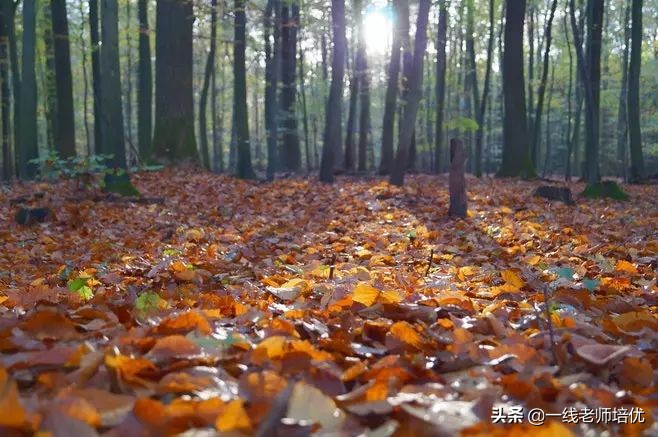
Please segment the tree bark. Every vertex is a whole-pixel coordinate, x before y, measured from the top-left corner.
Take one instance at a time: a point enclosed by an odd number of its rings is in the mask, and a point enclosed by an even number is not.
[[[61,158],[68,158],[76,155],[74,112],[71,64],[68,18],[67,17],[66,0],[51,0],[52,28],[54,43],[54,53],[57,106],[57,128],[55,132],[55,146]]]
[[[268,155],[267,170],[267,176],[268,180],[273,180],[275,171],[278,169],[277,145],[278,139],[278,109],[277,92],[279,80],[281,64],[281,55],[280,57],[281,43],[280,39],[281,33],[281,4],[280,0],[268,0],[266,10],[264,28],[265,34],[265,129]]]
[[[443,126],[445,102],[446,58],[446,39],[448,23],[448,12],[446,4],[446,0],[441,0],[439,4],[439,14],[437,36],[437,51],[436,74],[436,105],[435,140],[434,151],[435,155],[434,164],[434,172],[438,174],[442,171],[443,140],[444,134]]]
[[[184,160],[196,161],[198,157],[194,129],[193,68],[193,25],[194,19],[192,2],[185,0],[161,0],[157,1],[156,65],[155,124],[153,142],[153,153],[155,158],[168,163]]]
[[[296,99],[296,58],[297,32],[300,20],[299,11],[299,3],[294,2],[282,2],[282,22],[281,41],[282,71],[281,75],[282,85],[280,97],[282,116],[282,125],[283,129],[280,155],[280,159],[283,169],[296,172],[301,169],[301,152],[295,107]]]
[[[98,0],[89,0],[89,19],[91,44],[92,70],[92,84],[94,100],[93,104],[94,118],[94,147],[97,152],[102,149],[101,124],[102,117],[101,100],[101,79],[100,56],[100,38],[99,23]]]
[[[138,147],[142,163],[146,163],[150,158],[151,153],[152,125],[152,72],[150,42],[150,30],[148,20],[148,4],[147,0],[138,0],[139,41],[138,92]]]
[[[400,140],[396,156],[397,163],[392,169],[390,182],[394,185],[402,186],[404,182],[404,177],[406,169],[408,163],[409,151],[415,129],[415,123],[419,105],[422,97],[423,62],[427,42],[427,27],[428,17],[431,1],[429,0],[419,0],[419,6],[416,27],[416,31],[413,56],[408,76],[406,76],[407,94],[403,118],[400,124]]]
[[[630,23],[631,5],[627,4],[624,10],[622,25],[624,30],[621,72],[622,73],[619,97],[618,102],[617,131],[617,150],[618,174],[626,181],[627,175],[627,158],[628,136],[627,106],[628,82],[628,65],[630,38]]]
[[[467,202],[465,178],[465,156],[462,142],[457,139],[451,139],[450,144],[450,155],[449,190],[450,199],[449,212],[449,217],[465,218],[467,213]]]
[[[119,55],[118,10],[117,0],[101,0],[101,15],[102,19],[101,34],[102,40],[100,55],[100,65],[103,71],[101,88],[103,89],[101,102],[103,115],[101,123],[102,152],[113,156],[111,162],[112,167],[127,169],[124,130],[124,123],[122,111],[121,77]]]
[[[358,172],[365,172],[367,167],[367,152],[369,144],[370,128],[370,100],[369,77],[366,48],[365,32],[363,26],[363,14],[361,0],[355,0],[355,13],[358,24],[357,35],[358,33],[358,42],[356,62],[356,74],[358,78],[359,110],[359,127],[358,150]]]
[[[13,176],[13,172],[11,148],[10,133],[11,103],[9,85],[9,73],[8,69],[9,63],[9,28],[8,21],[13,18],[10,9],[3,4],[0,8],[0,83],[1,105],[1,114],[0,118],[2,126],[2,180],[7,181],[11,180]]]
[[[356,65],[357,67],[356,56],[352,62],[352,74],[350,78],[349,95],[350,93],[348,113],[346,124],[345,149],[344,154],[344,168],[346,172],[351,172],[354,170],[355,156],[355,139],[357,127],[356,116],[357,118],[358,102],[359,78]]]
[[[36,18],[36,0],[24,0],[23,4],[22,67],[22,78],[20,90],[20,131],[18,148],[19,174],[22,179],[31,179],[35,177],[37,172],[37,166],[31,161],[38,158],[37,117],[37,88],[35,68]]]
[[[550,55],[550,51],[552,40],[552,25],[557,5],[557,0],[553,0],[551,6],[547,23],[545,29],[545,48],[543,58],[541,77],[537,94],[537,101],[534,118],[532,133],[531,154],[533,158],[533,163],[537,162],[539,154],[539,150],[541,130],[541,120],[544,100],[549,71]]]
[[[40,35],[44,42],[43,57],[45,58],[43,63],[38,63],[36,68],[42,77],[42,83],[36,85],[43,90],[43,109],[37,109],[38,112],[43,112],[46,124],[46,148],[50,151],[55,151],[59,154],[55,145],[57,133],[57,89],[56,82],[54,45],[51,4],[43,2],[37,4],[37,15],[38,19],[37,26],[37,30],[41,30],[42,34]],[[43,25],[39,25],[41,20],[43,20]],[[41,69],[42,64],[44,68],[43,73]],[[37,99],[37,105],[39,105],[39,99]]]
[[[498,177],[535,177],[535,171],[528,151],[528,129],[525,93],[525,83],[523,71],[523,44],[518,35],[522,34],[525,12],[526,0],[520,0],[512,3],[508,0],[506,11],[506,23],[504,33],[503,78],[504,112],[503,133],[504,139],[501,168],[498,173]]]
[[[234,24],[234,55],[233,62],[234,84],[234,100],[233,104],[234,120],[234,130],[236,137],[236,148],[237,156],[236,169],[238,177],[248,179],[256,178],[252,167],[249,132],[246,81],[246,67],[245,63],[246,39],[246,5],[245,0],[234,0],[235,15]]]
[[[630,170],[630,181],[634,182],[638,182],[642,180],[644,176],[644,162],[642,150],[642,143],[640,123],[641,117],[639,96],[640,80],[642,37],[643,26],[642,25],[642,0],[633,0],[632,3],[631,53],[628,74],[628,115],[631,165]]]
[[[345,54],[346,50],[345,13],[344,0],[332,0],[333,51],[332,56],[331,82],[325,117],[325,124],[324,139],[319,180],[325,183],[333,183],[334,160],[341,145],[341,112],[343,88]]]
[[[199,101],[199,127],[200,149],[201,161],[204,168],[210,170],[210,156],[208,143],[207,126],[207,107],[208,93],[215,63],[216,43],[217,4],[217,0],[211,0],[211,24],[210,47],[206,61],[204,79],[201,93]]]
[[[475,157],[475,175],[480,178],[482,174],[482,156],[484,129],[484,122],[485,116],[491,77],[491,67],[493,56],[494,34],[494,0],[489,0],[489,36],[487,48],[487,57],[486,64],[484,85],[481,100],[478,96],[477,89],[477,82],[475,81],[473,85],[474,99],[475,105],[477,112],[477,118],[478,128],[476,132]],[[471,67],[475,72],[476,66],[474,52],[471,52]],[[476,80],[476,75],[474,74],[472,79]]]

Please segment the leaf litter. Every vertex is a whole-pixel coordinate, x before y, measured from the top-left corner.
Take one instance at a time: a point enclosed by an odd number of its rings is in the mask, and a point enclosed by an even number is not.
[[[446,177],[412,176],[402,190],[379,180],[342,179],[332,187],[293,178],[262,184],[178,169],[134,175],[135,185],[147,196],[165,196],[163,204],[76,201],[73,184],[28,184],[0,192],[0,203],[37,190],[56,213],[52,221],[28,227],[15,224],[9,206],[0,211],[0,424],[0,433],[56,435],[169,435],[201,433],[274,435],[286,432],[355,435],[583,435],[607,428],[620,435],[656,434],[658,346],[658,243],[656,189],[650,186],[629,187],[631,202],[581,200],[573,207],[532,197],[535,182],[469,179],[469,218],[463,221],[447,219]],[[525,424],[492,424],[493,406],[540,408],[552,414],[570,407],[643,408],[645,423],[564,425],[559,417],[538,428]]]

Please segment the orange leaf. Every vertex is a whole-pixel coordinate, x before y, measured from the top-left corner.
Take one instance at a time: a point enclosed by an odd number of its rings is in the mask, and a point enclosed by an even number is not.
[[[622,271],[634,274],[638,272],[636,266],[631,263],[627,261],[623,260],[618,260],[616,264],[616,270],[618,271]]]
[[[26,419],[26,413],[21,404],[18,390],[16,382],[10,378],[6,370],[0,366],[0,427],[20,428],[24,426]]]
[[[239,399],[236,399],[226,404],[223,408],[216,420],[215,425],[216,429],[221,432],[226,432],[238,430],[247,430],[251,429],[251,423],[246,411],[245,412],[243,401]]]
[[[364,282],[361,282],[354,288],[353,293],[352,300],[360,303],[367,307],[371,306],[375,303],[381,292],[381,291],[369,284]]]
[[[525,284],[524,280],[513,270],[502,270],[501,275],[506,284],[508,284],[514,287],[519,288],[523,287]]]
[[[421,349],[423,346],[423,341],[419,333],[414,329],[412,325],[404,321],[400,321],[393,324],[390,329],[390,333],[396,338],[401,341],[418,349]]]

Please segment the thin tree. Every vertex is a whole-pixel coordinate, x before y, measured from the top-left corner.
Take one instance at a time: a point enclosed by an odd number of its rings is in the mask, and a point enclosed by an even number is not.
[[[52,28],[54,47],[54,55],[57,104],[57,128],[55,132],[55,145],[60,157],[65,158],[75,156],[76,152],[72,78],[68,19],[66,5],[66,0],[51,0]]]
[[[215,63],[216,43],[217,11],[217,0],[211,0],[211,27],[210,46],[206,62],[205,71],[202,89],[199,101],[199,127],[200,149],[201,161],[204,168],[210,169],[210,158],[208,142],[207,127],[207,107],[208,93]]]
[[[78,37],[81,45],[82,59],[81,58],[83,81],[83,124],[85,132],[85,139],[87,155],[89,156],[93,154],[92,144],[88,119],[88,106],[89,86],[87,70],[88,66],[87,61],[87,54],[85,25],[84,20],[80,23],[79,33]],[[80,17],[84,17],[85,4],[84,0],[78,0],[78,10]]]
[[[631,5],[629,2],[624,9],[622,25],[624,30],[623,37],[623,46],[621,72],[622,73],[618,105],[617,130],[617,149],[618,173],[622,178],[626,179],[628,136],[627,105],[628,83],[628,62],[630,47],[630,32],[631,34],[630,23]]]
[[[194,129],[193,70],[193,27],[194,19],[192,2],[185,0],[158,0],[156,14],[157,31],[156,36],[156,83],[155,106],[155,125],[153,137],[153,156],[166,162],[176,162],[182,160],[196,161],[198,157]]]
[[[533,161],[533,165],[537,165],[539,157],[539,148],[541,129],[541,119],[549,70],[550,52],[552,40],[552,25],[557,5],[557,0],[553,0],[551,4],[549,15],[544,31],[545,39],[545,47],[543,56],[542,71],[539,86],[537,93],[537,103],[536,105],[532,132],[531,155]]]
[[[643,30],[642,21],[642,0],[632,0],[632,8],[631,49],[628,76],[628,115],[631,165],[629,179],[633,182],[639,182],[644,176],[644,162],[642,150],[642,142],[640,126],[641,117],[639,96],[642,42],[642,34]]]
[[[358,124],[356,119],[358,110],[358,100],[359,78],[356,67],[357,64],[355,56],[351,65],[351,73],[349,89],[349,93],[350,97],[348,105],[348,111],[346,123],[346,128],[344,158],[344,169],[348,172],[354,171],[355,155],[355,138]],[[347,59],[350,59],[348,54]]]
[[[43,112],[45,117],[46,137],[46,146],[48,150],[57,151],[56,140],[57,124],[57,98],[54,45],[51,3],[41,2],[36,5],[42,9],[37,11],[37,31],[41,30],[41,36],[44,43],[43,56],[43,62],[37,63],[37,69],[41,77],[41,82],[37,85],[42,91],[43,96],[42,101],[43,109],[37,109],[37,112]]]
[[[138,79],[138,145],[140,160],[144,163],[150,159],[152,131],[152,73],[150,39],[150,31],[148,19],[148,4],[147,0],[138,0],[138,7],[139,39]]]
[[[382,143],[381,158],[379,170],[379,174],[384,175],[389,174],[393,163],[394,153],[394,144],[395,114],[399,89],[399,79],[401,55],[401,43],[402,39],[400,21],[401,3],[407,0],[397,0],[392,3],[394,8],[392,22],[393,35],[390,58],[388,68],[387,80],[382,127]],[[442,0],[444,4],[446,0]]]
[[[117,0],[101,0],[101,36],[100,65],[103,71],[102,80],[102,98],[101,103],[103,116],[101,122],[101,153],[112,155],[111,166],[117,169],[127,169],[124,130],[124,124],[122,108],[121,77],[119,55],[118,10]]]
[[[477,82],[475,56],[474,45],[472,41],[473,23],[472,11],[469,14],[469,34],[471,43],[469,48],[473,83],[472,86],[474,104],[476,111],[476,120],[478,127],[476,131],[475,152],[475,175],[479,178],[482,174],[482,162],[483,142],[485,117],[491,78],[491,67],[493,58],[494,36],[495,25],[494,16],[494,0],[489,0],[488,16],[489,18],[489,31],[487,49],[487,55],[485,71],[485,78],[481,97],[479,96]],[[474,7],[469,2],[469,10]]]
[[[354,14],[357,14],[358,30],[358,43],[356,62],[356,69],[358,77],[359,108],[360,112],[359,117],[358,161],[358,171],[365,172],[367,165],[367,152],[370,141],[370,94],[369,77],[364,26],[363,21],[363,12],[361,6],[361,0],[356,0],[354,5],[359,5]]]
[[[94,122],[94,145],[96,150],[102,150],[101,123],[102,118],[101,99],[101,78],[100,55],[100,40],[99,19],[98,0],[89,0],[89,19],[91,47],[92,69],[92,84],[94,100],[93,102]]]
[[[0,76],[1,112],[0,118],[2,126],[2,180],[7,181],[11,179],[13,173],[11,153],[10,130],[10,119],[11,103],[9,85],[9,73],[8,69],[9,63],[9,33],[8,20],[13,18],[12,15],[8,15],[10,5],[8,1],[0,7]]]
[[[279,158],[283,169],[291,171],[299,171],[301,167],[301,153],[295,106],[296,100],[296,71],[297,63],[296,59],[297,33],[300,19],[299,6],[297,0],[282,2],[281,12],[282,20],[281,43],[281,80],[280,103],[282,118],[282,138]]]
[[[403,113],[403,117],[400,124],[400,140],[396,156],[397,163],[392,169],[390,181],[393,185],[402,186],[404,182],[404,177],[409,159],[409,151],[414,133],[417,113],[422,95],[423,63],[427,42],[427,27],[429,11],[431,4],[431,0],[419,0],[418,16],[417,17],[413,56],[406,80],[407,87],[406,102]]]
[[[517,36],[522,34],[526,5],[526,0],[520,0],[512,2],[508,1],[505,9],[506,21],[504,35],[503,73],[504,117],[503,124],[503,144],[502,163],[498,173],[498,177],[535,177],[535,171],[529,155],[528,144],[528,129],[525,94],[525,83],[523,71],[523,41]]]
[[[281,5],[280,0],[268,0],[266,7],[264,32],[265,44],[265,131],[268,157],[267,166],[267,176],[268,180],[273,180],[275,171],[278,167],[277,152],[278,130],[278,119],[277,115],[278,111],[277,93],[281,64],[280,66],[281,56],[280,57],[281,44],[280,38],[281,32]]]
[[[331,83],[325,114],[325,129],[319,180],[325,183],[333,183],[334,177],[334,160],[341,145],[341,114],[345,57],[347,44],[345,33],[345,13],[344,0],[332,0],[333,51],[332,56]]]
[[[252,166],[249,135],[246,78],[245,52],[246,48],[246,7],[245,0],[234,0],[234,47],[233,70],[234,75],[233,112],[234,125],[233,128],[236,138],[236,147],[237,157],[236,168],[238,177],[243,178],[254,178],[255,176]]]
[[[439,7],[439,12],[436,51],[437,49],[436,72],[436,84],[435,88],[436,96],[436,102],[435,139],[434,151],[435,155],[434,164],[434,172],[438,174],[442,169],[442,164],[444,132],[443,126],[445,102],[446,62],[446,39],[448,24],[448,12],[446,0],[440,0]]]
[[[20,125],[20,131],[18,149],[19,176],[24,179],[31,179],[35,177],[38,167],[30,161],[38,158],[37,117],[37,88],[35,68],[36,18],[36,0],[24,0],[22,9],[23,19],[22,52],[22,77],[20,91],[20,116],[18,121]]]

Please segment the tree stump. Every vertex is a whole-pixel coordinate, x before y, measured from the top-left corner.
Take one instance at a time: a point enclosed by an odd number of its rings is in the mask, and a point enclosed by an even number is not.
[[[450,142],[450,158],[451,162],[449,174],[449,190],[450,196],[449,217],[456,217],[465,218],[467,210],[467,203],[465,177],[465,157],[461,140],[453,138]]]

